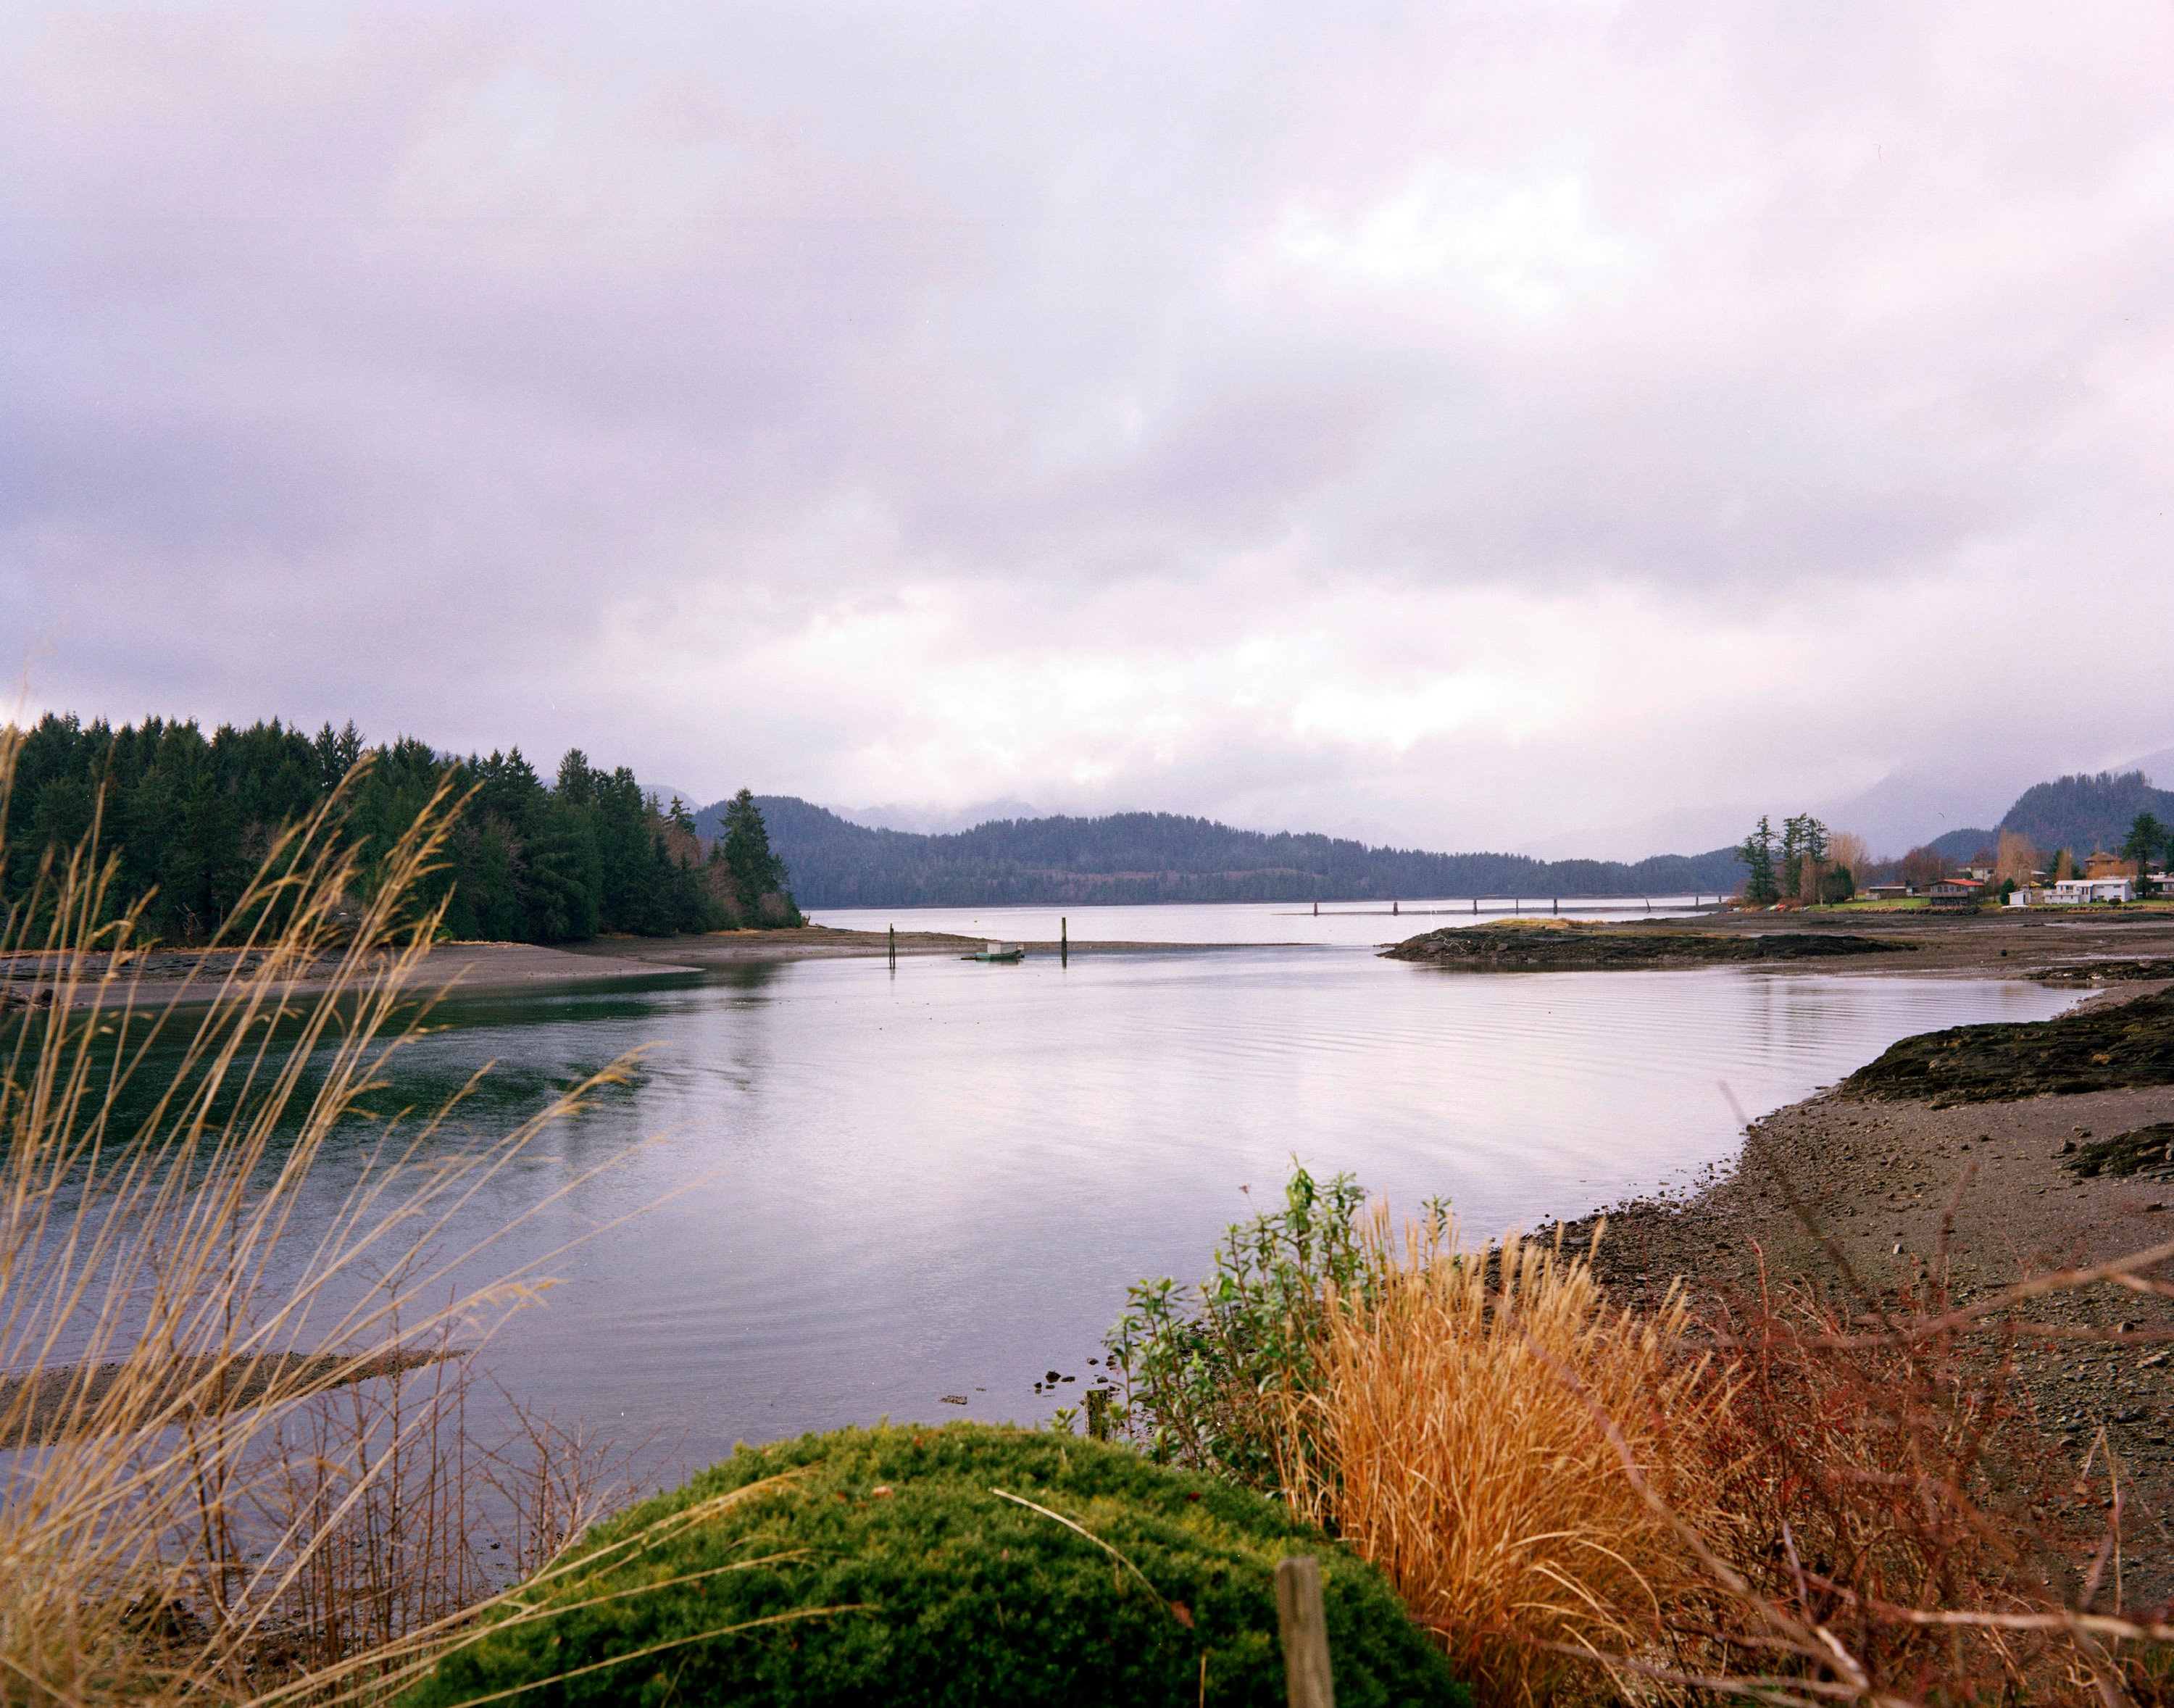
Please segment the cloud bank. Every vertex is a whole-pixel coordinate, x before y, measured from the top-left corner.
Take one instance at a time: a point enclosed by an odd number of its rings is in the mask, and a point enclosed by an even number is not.
[[[2174,741],[2168,498],[2174,494],[2174,22],[2160,6],[1402,5],[553,5],[12,8],[0,23],[0,637],[30,657],[33,702],[103,714],[345,719],[457,747],[585,748],[708,797],[744,783],[832,801],[1162,808],[1439,846],[1498,846],[1597,827],[1758,801],[1780,810],[1861,789],[1900,767],[2012,777],[2111,761]]]

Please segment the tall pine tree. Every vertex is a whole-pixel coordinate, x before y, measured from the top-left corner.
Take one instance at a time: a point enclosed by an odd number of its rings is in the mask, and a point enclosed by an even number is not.
[[[1747,904],[1760,906],[1770,905],[1779,898],[1775,868],[1775,840],[1768,816],[1762,814],[1755,830],[1736,850],[1739,859],[1748,868],[1744,893]]]
[[[749,789],[744,788],[729,803],[724,818],[726,833],[719,853],[733,899],[744,924],[798,924],[801,920],[787,889],[788,877],[782,862],[771,850],[762,815]]]

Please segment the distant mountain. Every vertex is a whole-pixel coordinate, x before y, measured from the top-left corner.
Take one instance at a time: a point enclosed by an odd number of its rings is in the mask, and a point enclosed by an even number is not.
[[[889,804],[863,808],[830,808],[843,819],[865,828],[932,835],[955,834],[993,820],[1038,818],[1045,815],[1035,806],[1017,799],[1005,798],[956,809]]]
[[[1966,827],[1934,838],[1927,845],[1955,866],[1967,862],[1979,852],[1997,848],[1998,831]]]
[[[2024,792],[2001,821],[2000,829],[2024,835],[2047,857],[2064,847],[2080,857],[2098,850],[2116,851],[2126,837],[2131,823],[2139,813],[2149,811],[2163,824],[2174,824],[2174,793],[2154,787],[2142,770],[2070,776],[2035,785]]]
[[[803,907],[971,905],[1253,900],[1322,901],[1473,895],[1582,897],[1732,889],[1742,876],[1732,849],[1690,857],[1660,856],[1632,863],[1576,860],[1547,862],[1503,853],[1445,854],[1379,847],[1325,835],[1246,831],[1204,819],[1164,813],[1000,819],[948,835],[933,835],[857,825],[837,813],[792,797],[758,797],[773,848],[786,862],[794,896]],[[696,814],[697,830],[706,837],[722,835],[723,802]]]

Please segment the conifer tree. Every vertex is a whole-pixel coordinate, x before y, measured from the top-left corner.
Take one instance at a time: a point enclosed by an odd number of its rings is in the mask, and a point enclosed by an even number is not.
[[[2148,871],[2150,862],[2160,857],[2168,838],[2168,830],[2149,810],[2139,813],[2131,824],[2121,851],[2124,858],[2134,863],[2138,895],[2152,895],[2155,888]]]
[[[787,891],[787,876],[782,862],[771,849],[764,819],[749,789],[743,787],[727,807],[722,856],[733,897],[744,924],[765,922],[765,898],[774,895],[782,898],[784,912],[793,921],[799,917]]]
[[[1736,850],[1739,860],[1748,868],[1744,893],[1748,904],[1761,906],[1771,905],[1779,897],[1775,870],[1775,840],[1768,816],[1762,814],[1755,830]]]

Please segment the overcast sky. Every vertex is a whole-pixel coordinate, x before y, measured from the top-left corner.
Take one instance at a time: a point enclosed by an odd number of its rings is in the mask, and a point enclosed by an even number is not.
[[[1841,799],[1893,772],[2024,781],[2174,744],[2174,12],[2164,4],[887,4],[104,5],[0,5],[0,648],[27,664],[30,709],[336,722],[553,761],[568,743],[708,799],[742,784],[839,803],[1167,808],[1441,847],[1517,845],[1587,830],[1612,853],[1698,814]]]

